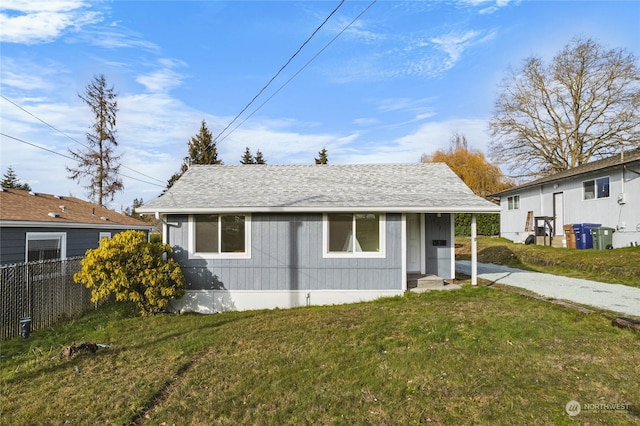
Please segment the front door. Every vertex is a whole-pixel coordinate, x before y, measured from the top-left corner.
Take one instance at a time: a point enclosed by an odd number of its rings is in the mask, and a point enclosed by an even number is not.
[[[554,193],[553,207],[554,211],[554,236],[562,236],[564,233],[563,227],[564,225],[564,210],[563,193],[562,192],[558,193]]]
[[[421,238],[420,233],[421,231],[420,214],[407,214],[406,216],[406,225],[407,261],[407,272],[421,272]]]

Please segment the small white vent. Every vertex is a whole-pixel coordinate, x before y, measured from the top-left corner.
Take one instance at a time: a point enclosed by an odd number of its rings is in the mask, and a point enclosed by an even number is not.
[[[109,218],[105,216],[103,216],[99,219],[106,221],[109,221]]]
[[[49,211],[48,216],[55,218],[59,217],[60,216],[56,213],[54,212],[50,212]]]

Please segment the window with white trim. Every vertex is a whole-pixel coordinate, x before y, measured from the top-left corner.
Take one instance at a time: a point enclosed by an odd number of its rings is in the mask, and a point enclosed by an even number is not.
[[[385,238],[385,215],[376,213],[330,213],[323,216],[323,244],[325,257],[384,257]]]
[[[42,232],[26,232],[26,251],[25,258],[27,262],[36,261],[62,259],[66,259],[66,233]]]
[[[201,255],[216,257],[249,257],[250,237],[250,216],[246,215],[222,214],[200,214],[191,216],[192,231],[191,234],[191,248],[190,252]]]
[[[583,199],[587,200],[604,198],[608,198],[610,195],[610,189],[609,176],[601,178],[587,181],[583,181]]]
[[[520,207],[520,197],[519,195],[515,195],[507,198],[508,204],[508,210],[512,210],[519,209]]]

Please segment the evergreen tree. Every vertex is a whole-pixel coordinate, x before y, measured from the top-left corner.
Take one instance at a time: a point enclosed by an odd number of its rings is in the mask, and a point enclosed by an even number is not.
[[[87,87],[84,94],[77,94],[91,109],[94,114],[95,120],[91,127],[91,131],[86,134],[87,145],[85,149],[81,149],[77,151],[70,150],[70,154],[77,162],[77,167],[66,167],[71,179],[78,181],[89,179],[89,183],[85,187],[91,200],[102,206],[113,199],[116,193],[124,189],[123,183],[119,176],[119,156],[114,153],[117,146],[116,131],[117,95],[112,87],[107,87],[106,77],[102,74],[94,77]]]
[[[241,158],[240,163],[244,165],[253,164],[267,164],[261,151],[257,150],[255,157],[252,154],[249,147],[246,147],[245,151]]]
[[[327,150],[323,147],[321,151],[319,153],[319,157],[317,158],[315,158],[315,164],[328,164]]]
[[[266,160],[265,160],[263,155],[261,151],[259,150],[257,150],[255,157],[255,164],[266,164]]]
[[[256,162],[249,148],[250,147],[246,147],[245,151],[241,158],[240,163],[244,165],[253,164],[257,163]]]
[[[20,183],[14,171],[10,165],[3,177],[2,181],[0,181],[0,187],[8,189],[15,189],[22,190],[31,191],[31,187],[26,183]]]
[[[198,134],[194,136],[187,142],[188,146],[188,156],[183,159],[180,170],[172,175],[168,182],[166,189],[169,189],[186,171],[191,164],[222,164],[222,161],[218,159],[217,147],[217,143],[213,140],[213,136],[207,127],[205,119],[202,119],[201,126]]]

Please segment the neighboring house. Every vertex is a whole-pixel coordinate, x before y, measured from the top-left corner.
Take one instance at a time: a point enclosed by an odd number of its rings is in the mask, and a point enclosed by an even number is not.
[[[640,148],[623,154],[592,162],[506,190],[496,194],[500,199],[501,209],[501,236],[516,242],[523,242],[535,227],[529,218],[546,217],[551,228],[539,233],[550,234],[556,246],[566,246],[564,225],[585,224],[595,224],[615,229],[612,240],[613,247],[621,247],[640,243]],[[537,223],[544,228],[544,221]]]
[[[173,246],[188,283],[187,295],[173,305],[175,309],[205,312],[345,303],[403,294],[407,289],[408,273],[432,274],[447,279],[455,278],[455,253],[453,213],[464,212],[476,213],[499,212],[498,206],[476,195],[444,164],[427,163],[404,165],[319,165],[297,166],[245,165],[238,166],[194,165],[162,196],[137,209],[138,213],[153,213],[164,223],[163,240]]]
[[[86,250],[98,247],[100,239],[104,237],[110,238],[116,233],[131,229],[142,230],[148,234],[151,225],[89,202],[72,197],[43,194],[13,189],[0,189],[0,264],[21,263],[27,261],[55,259],[64,259],[68,257],[84,256]]]

